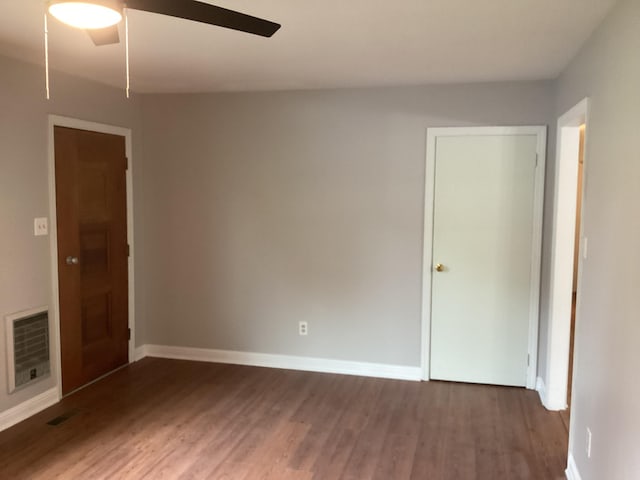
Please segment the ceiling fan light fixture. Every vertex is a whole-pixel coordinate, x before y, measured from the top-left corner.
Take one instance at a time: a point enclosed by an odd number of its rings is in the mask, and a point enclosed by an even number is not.
[[[114,0],[77,1],[69,0],[51,0],[48,5],[48,10],[50,14],[60,21],[74,27],[84,29],[99,29],[108,27],[118,24],[122,19],[122,2]]]

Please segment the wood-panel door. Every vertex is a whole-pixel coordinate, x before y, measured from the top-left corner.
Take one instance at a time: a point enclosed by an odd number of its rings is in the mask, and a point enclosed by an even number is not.
[[[62,391],[66,394],[128,362],[128,268],[126,174],[127,163],[124,137],[120,136],[56,126],[54,132],[58,257]]]

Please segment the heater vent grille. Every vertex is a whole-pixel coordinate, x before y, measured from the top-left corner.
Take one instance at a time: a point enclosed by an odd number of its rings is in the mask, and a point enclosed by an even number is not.
[[[47,309],[36,309],[12,315],[7,317],[8,343],[9,388],[10,392],[20,387],[42,378],[50,373],[49,326]]]

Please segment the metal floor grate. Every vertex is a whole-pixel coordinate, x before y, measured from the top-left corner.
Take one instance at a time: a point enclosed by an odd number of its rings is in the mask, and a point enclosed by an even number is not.
[[[63,414],[58,416],[47,422],[47,424],[53,426],[57,426],[79,413],[79,409],[73,409]]]

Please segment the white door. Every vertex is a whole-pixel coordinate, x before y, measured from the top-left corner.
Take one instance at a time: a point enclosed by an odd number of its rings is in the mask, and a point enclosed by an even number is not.
[[[536,177],[539,136],[536,132],[520,134],[486,134],[497,130],[486,129],[484,134],[444,135],[434,137],[434,163],[431,295],[431,342],[430,379],[517,386],[527,386],[527,375],[531,316],[537,309],[539,264],[539,233],[536,223],[540,208],[536,209]]]

